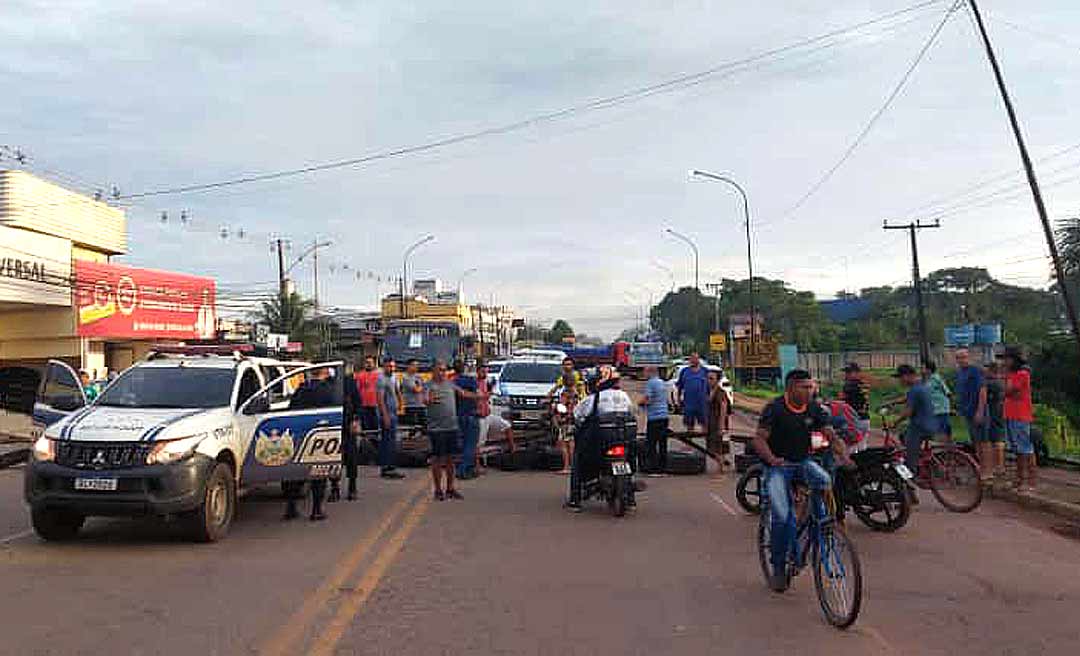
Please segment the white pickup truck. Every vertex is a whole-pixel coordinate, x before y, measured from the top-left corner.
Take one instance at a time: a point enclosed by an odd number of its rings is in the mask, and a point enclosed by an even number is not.
[[[34,444],[26,471],[24,491],[35,531],[47,541],[74,538],[88,516],[169,516],[183,520],[192,539],[212,542],[224,536],[232,523],[239,493],[248,488],[274,482],[297,482],[334,475],[340,471],[342,407],[341,362],[308,365],[240,355],[158,353],[126,370],[93,401],[47,427]],[[319,394],[297,393],[318,388]]]

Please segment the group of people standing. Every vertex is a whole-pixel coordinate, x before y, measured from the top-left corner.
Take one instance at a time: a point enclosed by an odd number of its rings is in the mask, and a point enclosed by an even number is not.
[[[902,416],[910,420],[905,437],[908,467],[916,472],[921,441],[938,436],[952,437],[950,418],[954,400],[956,413],[964,419],[968,433],[975,447],[984,483],[990,483],[995,479],[1004,480],[1006,443],[1016,453],[1016,476],[1013,486],[1020,491],[1034,491],[1036,482],[1036,466],[1035,449],[1031,434],[1031,426],[1034,419],[1031,386],[1031,373],[1021,349],[1009,347],[994,360],[982,366],[972,365],[969,349],[960,348],[954,353],[957,367],[954,393],[932,363],[926,363],[922,372],[909,365],[900,365],[895,375],[908,389]]]
[[[426,432],[430,445],[430,467],[434,488],[434,497],[438,500],[463,498],[454,481],[476,476],[479,443],[485,432],[502,431],[513,446],[513,438],[507,422],[500,417],[491,420],[490,393],[486,368],[481,362],[472,371],[461,361],[455,362],[452,373],[445,361],[435,361],[430,380],[424,381],[416,360],[410,360],[404,373],[398,377],[394,360],[385,360],[381,371],[376,370],[374,358],[367,357],[362,370],[354,373],[355,389],[346,389],[346,418],[353,444],[346,444],[346,471],[349,478],[349,497],[354,499],[355,491],[357,436],[378,437],[377,460],[382,478],[401,479],[405,476],[396,470],[398,424]]]

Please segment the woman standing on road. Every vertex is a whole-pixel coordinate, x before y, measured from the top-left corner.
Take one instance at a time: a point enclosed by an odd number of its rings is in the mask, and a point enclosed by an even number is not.
[[[727,456],[727,450],[724,436],[729,427],[730,408],[727,393],[720,383],[720,377],[718,371],[709,371],[708,379],[707,449],[719,455],[720,469],[722,473],[728,463]]]

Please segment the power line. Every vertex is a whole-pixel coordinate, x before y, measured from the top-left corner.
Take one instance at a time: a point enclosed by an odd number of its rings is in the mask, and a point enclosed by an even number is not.
[[[868,20],[743,58],[643,87],[506,124],[426,142],[346,159],[304,166],[260,174],[253,174],[214,182],[185,185],[121,195],[122,200],[209,191],[222,188],[304,175],[335,169],[352,167],[377,161],[442,149],[449,146],[513,132],[569,117],[576,114],[604,109],[693,85],[718,74],[824,41],[939,4],[944,0],[927,0]]]
[[[770,221],[758,222],[759,226],[767,225],[788,219],[816,194],[850,158],[898,97],[960,4],[961,0],[957,0],[946,12],[892,91],[836,162],[787,210],[778,218]]]

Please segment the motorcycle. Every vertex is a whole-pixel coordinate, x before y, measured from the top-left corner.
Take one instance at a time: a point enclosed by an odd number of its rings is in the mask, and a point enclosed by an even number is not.
[[[845,510],[849,508],[867,527],[875,531],[893,532],[903,527],[910,517],[911,507],[905,476],[907,471],[903,464],[897,462],[897,449],[890,447],[872,447],[850,455],[856,467],[838,469],[834,477],[834,491],[838,506],[837,515],[842,518]]]
[[[620,517],[625,515],[627,507],[634,504],[635,483],[633,479],[634,469],[631,464],[634,456],[634,442],[636,431],[636,424],[632,418],[620,417],[612,422],[602,422],[595,438],[599,441],[599,449],[592,448],[593,456],[599,455],[599,459],[587,456],[578,461],[582,470],[582,502],[591,498],[598,498],[606,501],[613,516]],[[578,448],[588,448],[588,446],[579,444]]]
[[[833,491],[837,504],[836,515],[841,521],[849,509],[868,527],[875,531],[892,532],[900,529],[908,522],[911,510],[910,500],[906,492],[905,468],[896,461],[896,450],[889,447],[874,447],[852,454],[853,468],[838,467],[833,474]],[[749,513],[755,514],[760,513],[764,464],[759,460],[749,466],[740,478],[736,486],[736,498],[741,507]]]

